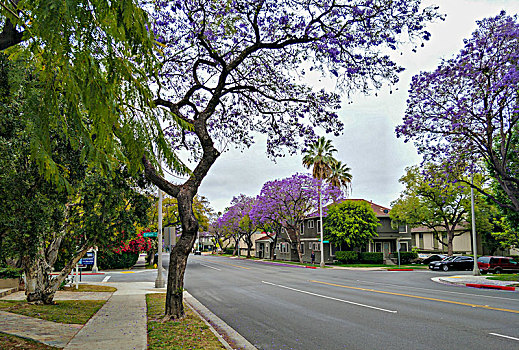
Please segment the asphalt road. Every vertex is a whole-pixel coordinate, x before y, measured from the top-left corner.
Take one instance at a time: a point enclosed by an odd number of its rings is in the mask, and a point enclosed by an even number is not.
[[[431,278],[445,273],[425,270],[409,272],[361,271],[330,269],[311,269],[270,265],[258,262],[211,256],[198,256],[190,255],[185,278],[186,290],[259,349],[295,349],[299,350],[336,349],[519,349],[519,293],[448,286],[432,282]],[[104,276],[89,276],[88,280],[100,280],[109,277],[108,281],[155,281],[156,270],[142,270],[131,273],[111,273]],[[449,272],[450,276],[467,272]]]

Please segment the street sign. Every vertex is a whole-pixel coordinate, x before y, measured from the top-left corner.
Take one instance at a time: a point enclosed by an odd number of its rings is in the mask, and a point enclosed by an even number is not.
[[[157,237],[158,233],[159,232],[144,232],[143,235],[143,237],[150,237],[154,238]]]
[[[79,260],[78,264],[87,265],[92,265],[94,264],[94,260],[93,256],[92,258],[86,257],[88,258],[83,258]]]
[[[329,243],[329,240],[323,240],[323,243]],[[321,241],[319,240],[318,240],[319,242]]]

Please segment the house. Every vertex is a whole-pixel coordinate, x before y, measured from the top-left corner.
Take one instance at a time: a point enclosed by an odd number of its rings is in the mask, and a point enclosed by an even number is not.
[[[374,238],[361,247],[361,251],[368,252],[380,252],[384,253],[384,260],[388,261],[391,253],[397,251],[397,246],[400,245],[400,251],[410,251],[412,247],[412,241],[411,232],[407,225],[401,225],[396,229],[392,227],[389,215],[390,209],[363,199],[347,199],[350,201],[361,201],[369,203],[376,215],[380,224],[377,228],[378,237]],[[311,262],[311,255],[312,249],[315,253],[315,261],[319,263],[321,258],[320,243],[320,227],[319,212],[314,212],[305,218],[301,226],[301,249],[304,262]],[[295,245],[290,243],[285,233],[279,240],[276,246],[276,254],[278,259],[285,260],[298,261],[297,254]],[[335,252],[342,249],[324,240],[324,259],[325,263],[332,263],[335,259]],[[323,210],[323,217],[326,217],[326,210]]]
[[[412,239],[412,245],[417,248],[420,252],[429,253],[447,254],[448,250],[448,246],[443,244],[437,239],[437,235],[442,234],[441,240],[447,243],[447,233],[441,228],[437,229],[438,233],[427,227],[417,227],[411,229]],[[456,254],[460,254],[469,255],[473,254],[472,245],[472,232],[466,227],[470,227],[469,223],[465,227],[461,226],[457,226],[455,229],[455,236],[453,239],[453,252]],[[483,241],[480,234],[476,232],[477,251],[479,255],[514,255],[514,249],[499,249],[493,252],[488,249],[483,245]]]
[[[262,232],[261,236],[255,240],[255,257],[260,258],[265,258],[269,259],[271,257],[272,249],[274,248],[273,246],[275,239],[275,233],[268,233]]]

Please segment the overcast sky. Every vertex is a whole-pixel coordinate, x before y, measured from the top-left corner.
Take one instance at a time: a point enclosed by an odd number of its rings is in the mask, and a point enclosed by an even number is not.
[[[397,58],[397,62],[406,68],[392,94],[385,90],[379,92],[378,96],[355,96],[351,98],[352,104],[348,104],[348,99],[344,97],[343,106],[339,113],[345,125],[343,134],[336,138],[328,136],[338,151],[336,157],[351,168],[353,179],[351,198],[362,198],[390,208],[391,202],[399,197],[402,187],[398,180],[404,173],[406,167],[419,163],[421,160],[412,144],[406,144],[395,136],[394,127],[401,123],[405,109],[411,77],[421,71],[430,71],[436,68],[441,58],[450,58],[462,48],[464,38],[469,38],[476,27],[476,20],[496,15],[503,9],[512,15],[519,12],[519,0],[436,0],[423,3],[439,5],[440,12],[447,15],[445,20],[431,25],[427,28],[432,34],[431,40],[414,54],[409,50]],[[213,166],[201,186],[199,194],[207,197],[216,211],[223,211],[229,204],[233,196],[241,193],[252,196],[258,195],[263,184],[267,181],[290,176],[297,172],[309,172],[301,164],[301,155],[279,158],[276,164],[267,158],[266,153],[265,139],[258,138],[255,145],[243,151],[233,150],[223,153]]]

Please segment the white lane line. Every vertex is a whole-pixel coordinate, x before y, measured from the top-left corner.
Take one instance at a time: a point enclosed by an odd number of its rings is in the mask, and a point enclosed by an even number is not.
[[[519,341],[519,338],[517,338],[509,336],[499,334],[495,333],[490,333],[488,334],[492,335],[505,338],[513,340]]]
[[[220,271],[222,271],[220,269],[207,265],[200,263],[200,265],[213,269]]]
[[[106,282],[112,277],[110,275],[108,276],[106,276],[102,281],[102,282]]]
[[[262,281],[262,283],[287,289],[295,291],[302,293],[319,297],[332,300],[354,305],[364,307],[381,311],[391,313],[398,313],[396,312],[398,311],[385,309],[369,305],[354,302],[323,295],[318,294],[293,288],[268,282],[264,281]]]

